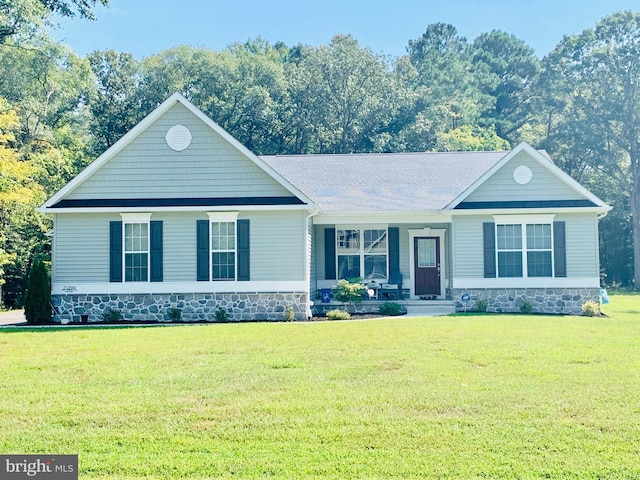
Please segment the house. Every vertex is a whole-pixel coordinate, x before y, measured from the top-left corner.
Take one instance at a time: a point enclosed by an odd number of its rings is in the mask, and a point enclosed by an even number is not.
[[[180,308],[183,320],[211,320],[220,307],[237,320],[279,320],[289,307],[300,320],[323,306],[319,293],[333,288],[339,278],[362,277],[376,297],[386,292],[379,286],[394,281],[399,284],[395,295],[386,295],[403,302],[447,301],[452,309],[472,306],[475,300],[486,299],[490,311],[518,311],[523,299],[531,302],[536,312],[579,313],[584,301],[599,299],[598,220],[611,208],[555,166],[550,157],[524,143],[507,152],[421,153],[329,155],[256,156],[179,94],[174,94],[51,198],[40,209],[54,218],[52,246],[52,298],[57,322],[77,321],[85,308],[95,322],[106,309],[119,310],[127,320],[167,320],[169,309]]]

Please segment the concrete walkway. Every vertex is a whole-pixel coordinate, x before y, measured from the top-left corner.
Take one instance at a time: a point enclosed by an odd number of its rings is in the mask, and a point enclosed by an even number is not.
[[[0,313],[0,326],[8,325],[12,325],[26,323],[26,319],[25,319],[23,310],[12,310],[14,311],[4,312]]]

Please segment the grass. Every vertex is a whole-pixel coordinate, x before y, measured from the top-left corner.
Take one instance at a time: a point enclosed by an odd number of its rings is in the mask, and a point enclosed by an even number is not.
[[[514,315],[402,318],[357,322],[219,324],[140,328],[17,329],[0,331],[0,453],[79,453],[81,478],[115,479],[222,478],[483,478],[640,479],[640,296],[611,296],[611,303],[603,308],[608,318]]]

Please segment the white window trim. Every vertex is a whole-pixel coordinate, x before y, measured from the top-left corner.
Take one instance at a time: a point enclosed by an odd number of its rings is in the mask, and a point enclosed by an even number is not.
[[[210,263],[209,281],[218,283],[221,282],[237,282],[238,274],[237,241],[238,243],[237,234],[237,219],[239,212],[235,211],[236,212],[207,212],[209,219],[209,240],[210,244],[209,251],[209,265]],[[213,279],[213,255],[214,251],[211,242],[211,227],[212,223],[233,223],[234,227],[234,250],[214,250],[218,253],[223,252],[234,252],[234,275],[233,279]]]
[[[122,231],[122,282],[127,284],[140,283],[145,284],[150,282],[150,266],[151,268],[150,248],[151,234],[150,221],[152,213],[147,212],[141,213],[120,213],[123,222]],[[145,281],[140,281],[126,280],[126,257],[127,253],[145,253],[143,252],[127,252],[126,247],[126,237],[125,233],[127,224],[147,224],[147,247],[146,251],[147,257],[147,273]]]
[[[519,278],[540,278],[544,279],[555,278],[555,260],[554,237],[553,223],[555,218],[555,214],[542,214],[538,215],[494,215],[495,249],[496,278],[508,279]],[[535,224],[549,224],[551,228],[551,276],[545,277],[529,277],[528,272],[528,262],[527,253],[529,252],[526,226]],[[507,249],[499,250],[498,245],[498,225],[520,225],[521,230],[522,248],[520,249],[522,265],[522,277],[500,277],[499,272],[498,253],[501,251],[517,251]],[[533,249],[531,251],[547,251],[549,250]]]
[[[364,247],[364,230],[386,230],[387,250],[384,255],[386,258],[386,267],[387,275],[386,279],[375,279],[379,283],[388,281],[389,275],[389,229],[387,224],[374,224],[370,225],[362,226],[340,225],[339,229],[336,225],[335,245],[336,259],[336,273],[339,273],[339,256],[355,256],[356,254],[339,254],[338,237],[339,239],[338,230],[355,230],[359,231],[360,241],[360,245],[358,254],[360,261],[360,277],[363,281],[367,281],[364,275],[365,271],[365,264],[364,257],[367,255],[377,255],[381,256],[384,254],[378,253],[366,253]]]

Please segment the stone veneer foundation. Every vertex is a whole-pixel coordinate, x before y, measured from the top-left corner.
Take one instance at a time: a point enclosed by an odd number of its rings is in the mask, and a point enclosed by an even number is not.
[[[229,321],[281,321],[285,319],[285,313],[288,307],[292,307],[295,320],[305,320],[309,315],[307,308],[307,293],[264,293],[158,294],[114,295],[52,295],[52,303],[54,307],[54,321],[62,323],[76,323],[81,321],[81,314],[85,313],[89,315],[89,322],[102,322],[102,316],[108,309],[120,311],[124,321],[147,321],[170,322],[169,311],[174,308],[181,309],[181,322],[216,321],[215,312],[220,308],[227,310]]]
[[[507,313],[520,312],[520,306],[525,299],[532,303],[532,313],[582,315],[582,305],[588,301],[600,302],[599,289],[595,288],[530,288],[524,289],[516,288],[514,289],[453,289],[449,291],[450,298],[454,300],[457,311],[474,309],[476,301],[482,299],[487,300],[487,312],[496,313],[503,312]],[[466,292],[470,297],[470,301],[466,303],[462,302],[461,298]]]

